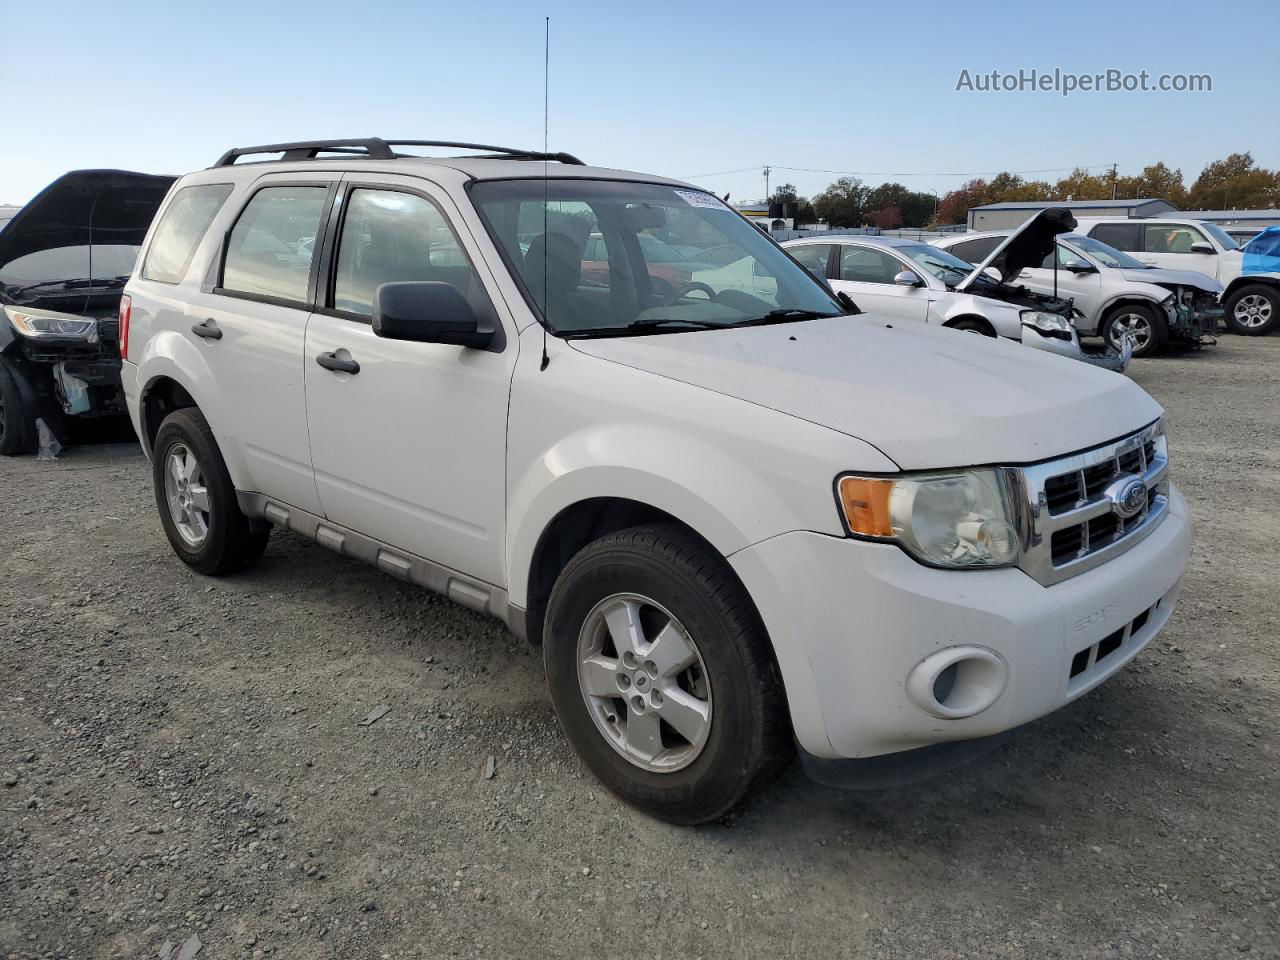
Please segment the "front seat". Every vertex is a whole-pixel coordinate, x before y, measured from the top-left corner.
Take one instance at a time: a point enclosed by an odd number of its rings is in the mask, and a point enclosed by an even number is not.
[[[552,232],[538,235],[531,243],[524,257],[524,278],[536,302],[557,330],[581,329],[599,325],[598,321],[594,321],[578,293],[581,280],[581,247],[573,238],[564,233]]]

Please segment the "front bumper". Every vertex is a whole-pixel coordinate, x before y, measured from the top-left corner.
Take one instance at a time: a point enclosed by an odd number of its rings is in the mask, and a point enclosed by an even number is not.
[[[924,567],[895,546],[804,532],[790,532],[737,552],[729,560],[754,599],[772,639],[785,684],[796,738],[805,752],[823,759],[872,757],[950,741],[967,740],[999,734],[1051,712],[1091,690],[1122,667],[1159,632],[1173,611],[1190,547],[1190,525],[1185,501],[1171,484],[1169,514],[1143,542],[1097,568],[1046,588],[1016,568],[982,571],[950,571]],[[948,659],[958,651],[978,651],[1002,672],[1000,691],[992,704],[971,716],[943,717],[920,708],[917,678],[922,663]]]
[[[1069,339],[1058,336],[1048,335],[1029,325],[1023,324],[1022,345],[1078,360],[1122,374],[1129,366],[1132,356],[1132,342],[1125,338],[1120,351],[1108,346],[1096,351],[1086,349],[1081,345],[1077,331],[1072,329]]]

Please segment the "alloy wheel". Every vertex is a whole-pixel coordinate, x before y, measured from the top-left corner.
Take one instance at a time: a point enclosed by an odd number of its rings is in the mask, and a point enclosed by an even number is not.
[[[172,521],[183,541],[190,547],[199,548],[208,535],[211,504],[202,468],[195,455],[185,444],[177,443],[170,448],[165,462],[165,494]]]
[[[1272,305],[1269,299],[1259,294],[1250,294],[1240,298],[1236,303],[1233,312],[1234,319],[1240,325],[1247,328],[1256,328],[1264,326],[1270,322],[1272,315]]]
[[[1134,353],[1139,353],[1150,343],[1153,333],[1150,322],[1147,317],[1137,313],[1124,313],[1117,316],[1112,322],[1111,329],[1113,342],[1118,346],[1126,335],[1132,339]]]
[[[597,603],[585,619],[578,641],[578,677],[582,694],[596,728],[606,741],[632,764],[650,772],[670,772],[684,768],[696,760],[706,745],[712,722],[712,696],[706,668],[696,643],[678,620],[654,600],[635,594],[614,594]]]

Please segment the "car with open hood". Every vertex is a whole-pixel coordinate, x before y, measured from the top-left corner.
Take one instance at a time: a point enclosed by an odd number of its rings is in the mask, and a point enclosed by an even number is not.
[[[1162,408],[1128,377],[1011,343],[860,312],[717,197],[687,182],[587,165],[569,155],[436,141],[364,139],[241,147],[178,182],[156,217],[121,307],[128,319],[123,377],[130,414],[151,463],[158,520],[176,557],[200,574],[223,575],[255,563],[280,528],[495,617],[540,648],[555,715],[588,769],[625,801],[675,823],[721,818],[800,752],[809,773],[827,782],[880,784],[943,769],[1105,682],[1149,644],[1173,614],[1191,538],[1187,506],[1171,479]],[[648,236],[708,267],[675,289],[656,284],[645,256],[659,248]],[[537,694],[513,688],[496,691],[514,707]]]
[[[175,178],[116,170],[79,170],[63,175],[15,213],[0,231],[0,420],[0,454],[12,455],[36,450],[38,421],[43,421],[53,435],[62,435],[66,417],[122,416],[126,410],[121,386],[118,317],[121,294],[153,216]]]
[[[1079,312],[1075,325],[1081,334],[1102,336],[1111,346],[1119,346],[1124,337],[1132,338],[1134,357],[1157,355],[1169,341],[1199,344],[1216,333],[1223,312],[1219,299],[1225,287],[1216,280],[1201,273],[1152,267],[1096,239],[1076,232],[1058,235],[1056,245],[1040,263],[1024,267],[1014,279],[1031,291],[1069,300]],[[1012,231],[989,231],[963,234],[935,241],[935,245],[967,261],[983,260],[1011,235]]]
[[[1044,211],[1010,236],[976,266],[922,240],[860,235],[826,235],[788,241],[782,245],[814,274],[827,280],[835,291],[848,295],[866,313],[899,321],[918,322],[1012,340],[1030,347],[1122,372],[1126,368],[1131,347],[1123,342],[1099,351],[1082,347],[1074,322],[1079,315],[1069,300],[1041,293],[1010,282],[1028,264],[1040,262],[1053,247],[1053,238],[1073,223],[1067,210]]]

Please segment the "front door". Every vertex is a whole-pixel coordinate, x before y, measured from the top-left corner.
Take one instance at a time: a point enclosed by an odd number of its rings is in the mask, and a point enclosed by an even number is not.
[[[473,256],[453,225],[460,221],[448,198],[417,178],[383,177],[376,183],[344,183],[320,308],[308,325],[304,365],[314,475],[325,514],[334,522],[418,556],[496,585],[504,584],[506,406],[516,351],[515,337],[498,336],[491,350],[378,338],[371,325],[376,290],[382,282],[441,281],[456,286],[479,312],[496,313],[475,264],[484,262]],[[356,373],[319,365],[318,359],[329,355],[358,365]]]
[[[919,271],[883,250],[874,247],[855,244],[841,244],[836,276],[830,283],[834,291],[847,293],[862,311],[874,317],[921,322],[927,321],[930,294],[927,285],[909,286],[896,284],[893,277],[904,271],[915,273],[919,278]]]
[[[1211,277],[1217,276],[1217,253],[1208,238],[1200,229],[1187,224],[1143,224],[1142,251],[1136,255],[1143,263],[1166,269],[1197,271]],[[1213,252],[1193,252],[1192,246],[1203,245]]]
[[[1088,334],[1096,329],[1098,319],[1095,315],[1100,297],[1101,285],[1101,274],[1095,266],[1073,251],[1059,244],[1055,244],[1055,253],[1049,254],[1039,266],[1021,271],[1015,281],[1038,293],[1057,296],[1062,299],[1070,299],[1086,318],[1078,323],[1081,332]],[[1054,256],[1057,256],[1056,283],[1054,264]]]

